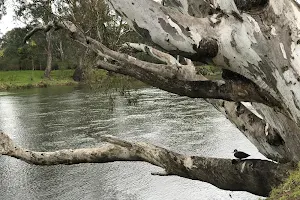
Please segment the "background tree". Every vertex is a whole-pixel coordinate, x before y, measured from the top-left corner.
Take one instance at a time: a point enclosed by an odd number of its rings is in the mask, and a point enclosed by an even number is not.
[[[52,12],[52,0],[38,0],[30,1],[17,0],[17,4],[16,13],[17,17],[27,24],[31,25],[39,23],[46,24],[50,21],[54,19],[54,16]],[[45,36],[47,44],[45,50],[47,54],[47,62],[44,74],[45,79],[46,78],[50,78],[50,74],[52,67],[53,56],[52,53],[52,42],[53,38],[52,31],[47,31],[46,33],[45,31]]]

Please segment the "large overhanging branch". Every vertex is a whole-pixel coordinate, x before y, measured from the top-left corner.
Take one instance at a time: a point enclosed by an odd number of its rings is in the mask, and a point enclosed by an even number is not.
[[[268,196],[273,187],[279,186],[288,175],[288,171],[292,169],[293,165],[287,165],[277,164],[270,161],[257,159],[241,160],[236,160],[183,155],[157,146],[145,143],[132,143],[112,137],[103,137],[104,141],[110,143],[109,145],[104,145],[100,147],[81,149],[68,149],[51,152],[37,152],[29,150],[16,146],[10,138],[5,133],[0,133],[0,154],[10,156],[24,161],[31,164],[40,165],[48,165],[88,163],[104,163],[118,161],[144,161],[160,167],[165,170],[165,175],[175,175],[195,180],[198,180],[210,183],[222,189],[234,191],[247,191],[262,196]]]
[[[199,60],[215,57],[218,52],[218,42],[215,40],[216,36],[211,25],[210,19],[206,18],[194,18],[177,10],[166,7],[154,1],[141,0],[133,3],[129,1],[109,0],[109,2],[116,11],[127,20],[128,24],[144,37],[159,45],[170,52],[176,53],[188,57],[193,57]],[[193,31],[197,32],[197,38],[192,33]],[[135,10],[135,13],[130,11]],[[182,27],[181,24],[185,24]]]
[[[242,101],[257,102],[265,104],[274,107],[278,107],[279,103],[275,99],[270,96],[267,96],[264,91],[259,88],[253,83],[250,81],[245,79],[241,80],[225,80],[213,81],[207,80],[191,81],[181,80],[182,69],[182,65],[166,65],[149,63],[121,53],[111,50],[98,41],[84,35],[75,25],[68,21],[62,22],[51,22],[46,26],[37,28],[30,32],[24,39],[27,39],[36,32],[41,30],[50,31],[49,27],[67,30],[73,39],[94,51],[99,55],[108,57],[124,64],[129,65],[140,73],[132,73],[128,71],[130,67],[125,67],[125,65],[121,71],[118,67],[118,71],[124,74],[132,76],[140,80],[164,90],[177,94],[187,96],[194,98],[202,98],[221,99],[238,102]]]
[[[98,61],[98,67],[101,68],[118,73],[131,76],[148,84],[159,88],[166,91],[183,96],[187,96],[193,98],[199,98],[220,99],[237,102],[242,101],[247,101],[258,102],[266,104],[272,106],[278,106],[269,104],[270,102],[266,101],[262,96],[258,95],[257,89],[254,85],[240,81],[228,81],[218,80],[214,81],[210,80],[204,81],[185,81],[176,79],[176,76],[170,77],[159,75],[159,72],[164,70],[162,69],[155,72],[147,71],[147,69],[139,68],[131,64],[130,67],[128,64],[122,67],[103,62],[104,61]],[[109,68],[105,67],[109,65]]]

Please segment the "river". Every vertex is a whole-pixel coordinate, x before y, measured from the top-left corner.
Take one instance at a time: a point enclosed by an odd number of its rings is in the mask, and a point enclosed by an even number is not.
[[[13,92],[0,92],[0,129],[11,136],[15,142],[23,147],[39,151],[51,151],[65,148],[94,147],[101,144],[99,136],[104,135],[113,135],[131,141],[144,141],[159,145],[181,153],[214,157],[233,158],[232,151],[237,148],[251,154],[251,158],[264,158],[257,150],[229,121],[209,104],[199,99],[192,99],[171,94],[152,88],[139,89],[130,92],[130,98],[122,96],[117,92],[109,95],[104,92],[70,87],[50,87],[24,90]],[[209,184],[174,176],[164,177],[152,176],[150,172],[158,172],[162,169],[146,163],[138,162],[119,162],[100,164],[81,164],[69,166],[62,165],[54,166],[34,166],[6,156],[0,156],[0,199],[9,200],[111,200],[115,199],[150,200],[228,200],[236,199],[249,200],[258,200],[259,197],[246,192],[234,192],[221,190]],[[139,100],[135,105],[128,103],[132,97]]]

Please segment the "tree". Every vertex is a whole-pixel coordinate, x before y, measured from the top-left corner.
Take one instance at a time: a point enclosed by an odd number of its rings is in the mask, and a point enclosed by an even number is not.
[[[52,20],[54,17],[52,11],[51,4],[52,6],[52,0],[35,0],[30,2],[21,0],[17,0],[18,4],[17,3],[18,6],[15,12],[16,12],[17,17],[18,17],[28,24],[35,24],[39,22],[40,21],[45,24]],[[47,46],[44,51],[47,53],[47,62],[44,74],[44,78],[50,78],[50,73],[52,68],[53,54],[52,56],[53,47],[52,49],[53,43],[52,45],[53,36],[52,31],[47,31],[45,35]]]
[[[38,53],[40,49],[38,48],[37,47],[34,40],[37,38],[39,34],[35,35],[28,43],[28,45],[24,45],[23,40],[24,35],[28,32],[28,28],[16,28],[8,32],[2,37],[1,48],[3,54],[0,59],[0,69],[3,70],[10,70],[27,69],[33,68],[35,64],[34,63],[39,61],[40,59]],[[28,66],[32,66],[30,67],[28,68]]]
[[[264,196],[268,195],[272,188],[281,183],[287,176],[289,170],[294,168],[294,163],[300,161],[300,95],[299,91],[300,81],[300,40],[299,36],[300,8],[297,2],[290,0],[196,0],[164,0],[161,4],[153,1],[145,0],[134,1],[108,0],[114,10],[126,19],[127,23],[144,37],[163,48],[167,53],[143,44],[126,43],[127,46],[143,51],[164,62],[166,64],[156,64],[143,61],[128,55],[110,49],[101,42],[85,35],[81,30],[71,22],[65,20],[53,21],[44,26],[37,27],[27,34],[26,40],[39,30],[62,29],[68,33],[71,38],[97,54],[97,67],[111,71],[131,76],[156,87],[180,95],[184,95],[193,98],[204,98],[224,114],[257,148],[264,155],[272,161],[255,159],[235,160],[182,155],[153,145],[142,143],[132,143],[110,137],[104,137],[104,141],[112,144],[100,148],[69,150],[65,150],[54,152],[33,152],[15,146],[8,136],[2,133],[2,154],[18,158],[30,163],[42,165],[63,164],[71,164],[85,162],[143,161],[165,168],[165,175],[175,175],[208,182],[222,189],[231,190],[241,190]],[[223,80],[208,80],[196,71],[192,61],[208,62],[223,68]],[[175,58],[177,55],[184,56],[184,62],[180,62]],[[245,106],[244,102],[251,102],[251,108]]]

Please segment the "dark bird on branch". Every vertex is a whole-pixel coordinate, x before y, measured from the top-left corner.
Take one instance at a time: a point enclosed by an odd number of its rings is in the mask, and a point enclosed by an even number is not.
[[[235,157],[239,159],[243,159],[249,157],[250,155],[241,151],[239,151],[236,149],[235,148],[234,152],[233,152]]]

